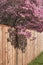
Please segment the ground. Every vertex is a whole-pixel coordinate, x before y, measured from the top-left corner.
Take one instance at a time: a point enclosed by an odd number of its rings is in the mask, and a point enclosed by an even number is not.
[[[43,51],[39,56],[38,55],[36,59],[35,57],[35,59],[31,61],[32,62],[27,65],[43,65]]]

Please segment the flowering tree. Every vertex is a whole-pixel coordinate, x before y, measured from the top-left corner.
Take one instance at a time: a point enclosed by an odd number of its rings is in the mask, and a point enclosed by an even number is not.
[[[39,0],[15,0],[17,1],[13,0],[14,1],[10,0],[0,0],[0,23],[8,24],[9,25],[14,26],[18,28],[22,27],[20,28],[25,27],[25,29],[34,29],[41,32],[42,30],[43,32],[43,8],[42,4],[43,6],[42,0],[41,1]],[[9,24],[9,22],[10,22],[10,23]]]
[[[25,38],[28,37],[29,38],[31,36],[31,33],[30,32],[26,31],[26,29],[32,29],[32,30],[35,30],[39,32],[42,32],[43,31],[43,1],[42,0],[0,0],[0,24],[10,25],[11,27],[8,31],[9,32],[9,38],[8,41],[10,41],[12,45],[14,45],[14,47],[17,47],[17,50],[18,48],[21,48],[22,52],[23,50],[26,47],[27,43],[26,42],[27,39]],[[16,43],[15,43],[16,40]],[[18,65],[18,62],[17,65]],[[12,28],[12,27],[14,27]],[[15,43],[15,44],[14,43]]]
[[[24,36],[29,38],[31,36],[30,32],[26,31],[26,29],[30,29],[35,30],[39,32],[42,32],[43,30],[43,4],[42,0],[15,0],[17,1],[13,0],[0,0],[0,23],[3,24],[10,25],[12,28],[12,26],[17,30],[13,33],[17,35],[16,36],[17,38],[19,36],[20,38],[20,35]],[[13,42],[14,38],[14,37],[13,38],[13,40],[11,37],[14,36],[14,35],[11,36],[10,34],[10,39],[11,38]],[[10,32],[11,34],[11,30],[10,28]],[[23,43],[22,41],[21,43]],[[12,32],[13,32],[13,31],[12,30]],[[24,38],[24,37],[23,36],[23,38]],[[17,39],[16,38],[16,40],[17,40]]]

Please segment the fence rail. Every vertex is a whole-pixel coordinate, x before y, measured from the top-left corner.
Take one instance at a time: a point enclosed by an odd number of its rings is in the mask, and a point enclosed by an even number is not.
[[[8,31],[9,27],[8,26],[0,25],[0,65],[17,65],[16,62],[17,60],[18,62],[18,65],[26,65],[38,55],[43,51],[43,32],[41,33],[39,33],[35,31],[31,31],[32,35],[32,36],[30,39],[27,39],[27,45],[25,53],[21,53],[23,52],[19,49],[18,50],[18,60],[16,58],[16,49],[12,46],[10,42],[7,42],[7,39],[9,35],[8,36]],[[34,36],[37,38],[34,40],[32,40],[32,38]]]

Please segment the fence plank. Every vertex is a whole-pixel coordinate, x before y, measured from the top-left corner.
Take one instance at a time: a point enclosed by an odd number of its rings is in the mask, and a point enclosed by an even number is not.
[[[27,45],[25,53],[26,60],[25,58],[27,64],[28,63],[31,61],[31,55],[30,57],[31,51],[30,52],[31,48],[31,46],[30,48],[31,44],[30,39],[27,39]]]
[[[13,51],[12,49],[13,53],[13,60],[12,58],[13,65],[16,65],[16,50],[13,46]]]
[[[36,30],[35,35],[36,39],[35,40],[35,44],[34,42],[35,46],[35,52],[34,50],[35,54],[35,57],[37,57],[38,53],[38,44],[37,40],[39,40],[37,38],[38,34]]]
[[[8,54],[8,65],[16,65],[16,49],[13,47],[15,46],[10,43],[12,42],[7,42],[7,46]],[[8,30],[8,29],[11,27],[7,27],[7,32]],[[7,37],[8,39],[9,37],[9,32]]]
[[[2,65],[2,27],[0,25],[0,65]]]
[[[41,41],[40,39],[40,44],[41,48],[40,46],[40,52],[42,52],[43,50],[43,32],[42,32],[40,37]]]
[[[19,48],[18,51],[18,65],[23,65],[23,63],[22,60],[23,62],[22,56],[22,52]]]
[[[31,43],[30,38],[28,39],[27,37],[27,45],[25,53],[25,61],[26,65],[31,61],[31,55],[30,57],[31,51],[30,52],[31,49]],[[31,32],[30,29],[29,32]]]
[[[37,39],[39,40],[37,40],[38,46],[38,54],[39,56],[40,52],[41,46],[40,48],[41,44],[40,46],[41,42],[41,33],[38,33]]]
[[[3,65],[6,65],[6,33],[5,35],[6,31],[6,27],[2,26],[2,46],[3,52],[1,53],[3,53],[2,57]]]
[[[38,53],[40,54],[42,52],[43,48],[42,45],[43,47],[43,31],[42,33],[38,33]]]
[[[7,44],[8,44],[7,40],[8,34],[8,28],[6,27],[5,26],[6,30],[5,34],[6,38],[6,52],[5,50],[6,54],[6,65],[8,65],[8,49],[7,51],[8,47]]]
[[[12,55],[13,51],[12,53],[12,48],[11,43],[8,43],[8,65],[12,65],[13,64]]]
[[[13,50],[12,46],[10,42],[6,42],[9,44],[7,44],[8,48],[7,47],[8,53],[8,65],[12,65],[13,63]],[[9,27],[8,28],[9,30]],[[9,35],[8,36],[9,38]]]
[[[36,40],[33,40],[34,35],[35,37],[35,31],[32,31],[31,29],[31,38],[29,39],[27,39],[27,43],[26,54],[25,53],[26,57],[25,55],[26,59],[26,63],[28,64],[33,58],[34,60],[35,55],[35,51],[34,53],[35,49],[35,43],[34,45],[35,41]]]

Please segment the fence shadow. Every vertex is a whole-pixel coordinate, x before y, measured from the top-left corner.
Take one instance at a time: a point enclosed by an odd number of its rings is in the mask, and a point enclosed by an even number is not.
[[[24,54],[27,44],[27,40],[25,36],[23,35],[19,35],[15,34],[16,31],[14,27],[12,27],[8,29],[9,37],[7,38],[7,42],[11,42],[11,45],[14,46],[15,50],[17,48],[20,49]]]

